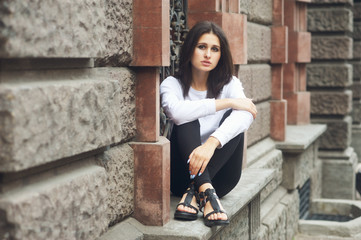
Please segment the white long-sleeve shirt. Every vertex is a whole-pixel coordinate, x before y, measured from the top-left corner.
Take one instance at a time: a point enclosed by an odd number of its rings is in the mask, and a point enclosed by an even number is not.
[[[219,126],[219,124],[224,114],[228,109],[216,111],[216,106],[215,99],[206,98],[207,91],[198,91],[190,87],[188,95],[184,99],[182,86],[176,78],[170,76],[165,79],[160,86],[161,104],[166,114],[177,126],[198,119],[200,124],[200,131],[202,144],[211,136],[217,138],[221,144],[220,147],[224,146],[226,143],[239,134],[247,130],[253,122],[253,117],[250,112],[239,110],[233,110],[229,117]],[[242,85],[239,79],[234,76],[228,84],[224,86],[220,94],[219,99],[230,98],[245,98]]]

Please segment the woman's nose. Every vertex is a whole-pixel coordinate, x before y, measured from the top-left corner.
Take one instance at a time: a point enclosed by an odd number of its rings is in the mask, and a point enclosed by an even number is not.
[[[208,48],[205,52],[205,55],[204,55],[206,58],[210,58],[211,54],[211,50],[209,49]]]

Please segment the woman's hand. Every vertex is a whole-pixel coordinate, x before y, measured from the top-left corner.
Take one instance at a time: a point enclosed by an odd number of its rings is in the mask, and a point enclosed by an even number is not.
[[[201,175],[204,171],[214,153],[215,150],[220,143],[215,137],[211,137],[207,139],[207,140],[204,144],[198,147],[193,150],[189,157],[190,161],[189,162],[189,169],[192,180],[196,175],[196,174]]]
[[[253,116],[254,120],[255,119],[257,114],[257,110],[255,105],[252,101],[252,99],[246,98],[234,98],[236,99],[231,99],[231,104],[233,109],[240,110],[244,110],[250,112]]]
[[[253,116],[254,120],[255,119],[257,114],[257,110],[256,107],[252,101],[252,99],[246,98],[231,98],[233,99],[227,98],[229,99],[217,99],[216,102],[216,111],[223,110],[221,109],[231,108],[237,110],[242,110],[250,112]]]

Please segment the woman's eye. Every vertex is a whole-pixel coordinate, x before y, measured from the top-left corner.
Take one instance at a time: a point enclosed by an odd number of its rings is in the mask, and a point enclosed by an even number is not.
[[[207,47],[204,45],[199,45],[198,48],[203,50],[204,49]]]
[[[219,48],[215,47],[214,47],[210,49],[214,52],[218,52],[219,50]]]

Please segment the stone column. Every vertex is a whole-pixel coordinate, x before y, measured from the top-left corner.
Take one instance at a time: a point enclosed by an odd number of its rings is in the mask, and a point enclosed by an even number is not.
[[[136,92],[136,117],[137,131],[136,142],[131,144],[134,150],[134,189],[134,217],[140,222],[146,225],[165,225],[170,219],[170,145],[167,139],[159,136],[159,66],[169,66],[170,62],[169,21],[169,0],[155,1],[133,0],[134,53],[134,57],[131,65],[137,67],[135,70],[137,75]]]
[[[351,145],[354,149],[358,156],[360,163],[361,159],[361,1],[355,1],[353,8],[353,61],[351,62],[353,67],[353,79],[352,90],[353,102],[352,117],[353,121],[352,130],[352,141]]]
[[[354,169],[357,158],[352,147],[350,147],[352,122],[351,114],[352,104],[352,92],[348,89],[352,84],[352,65],[348,63],[353,57],[353,40],[349,35],[353,30],[353,16],[351,8],[353,0],[344,0],[342,1],[316,1],[309,5],[308,20],[308,29],[312,34],[312,63],[307,66],[308,89],[311,93],[311,111],[313,123],[323,123],[327,124],[328,128],[325,134],[320,138],[320,149],[319,156],[323,162],[323,174],[322,197],[327,198],[342,198],[353,199],[355,195],[355,184]]]

